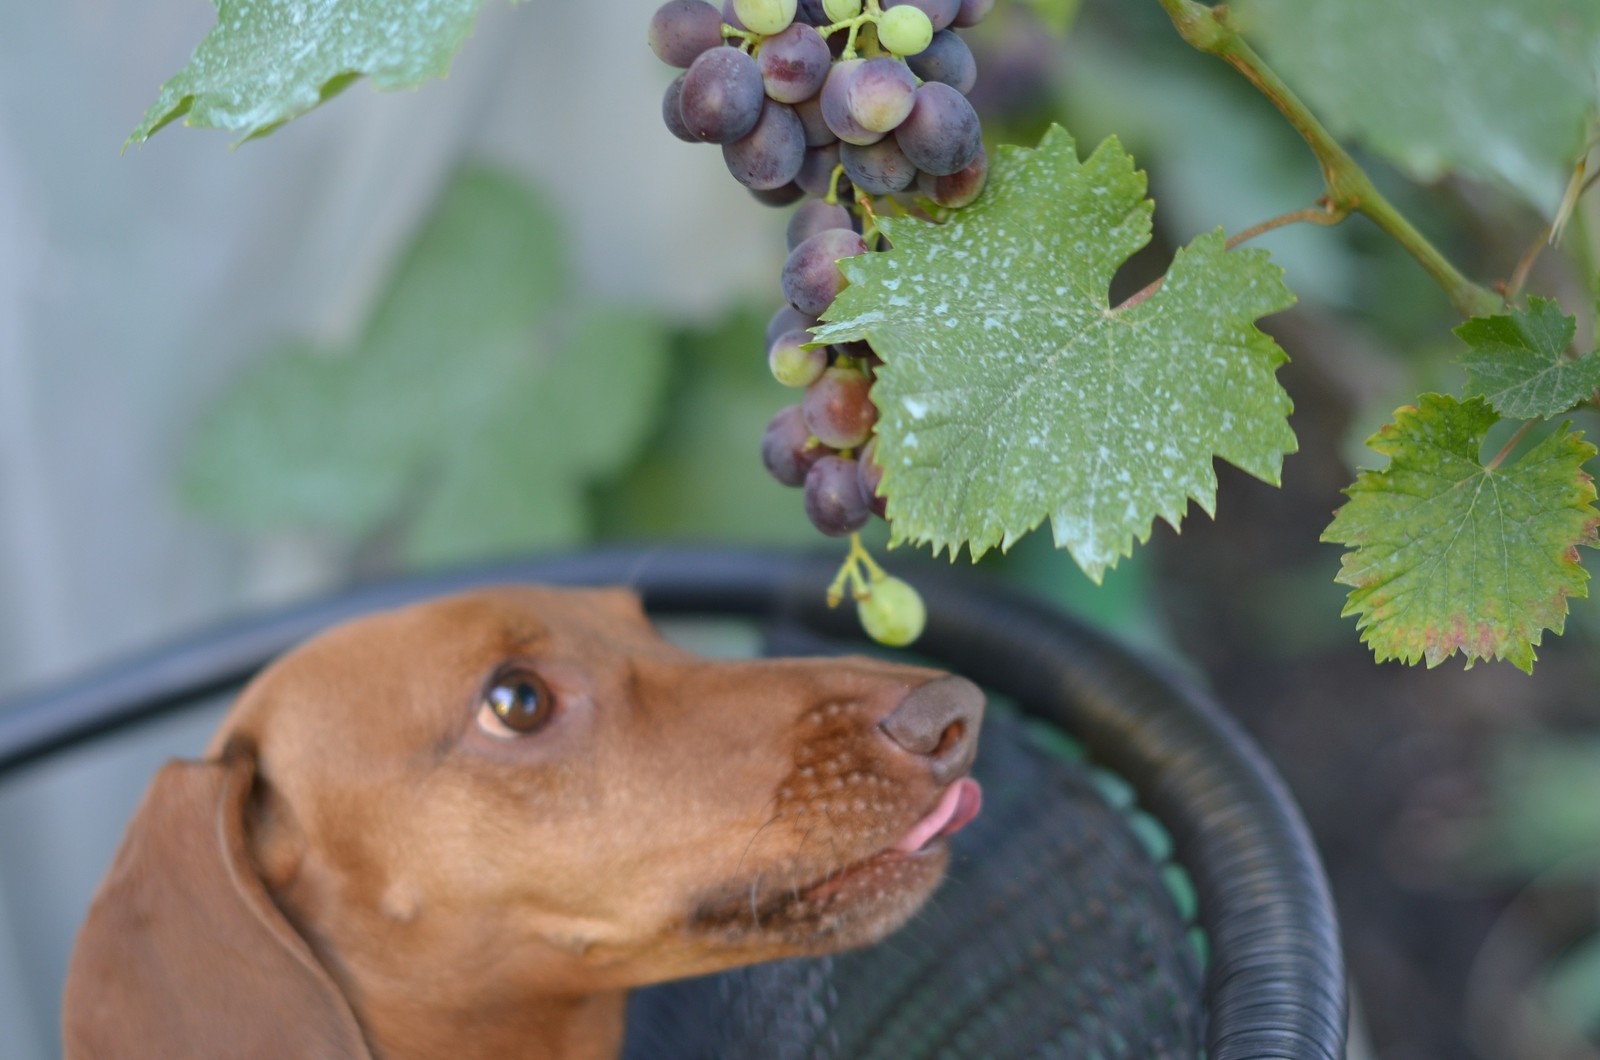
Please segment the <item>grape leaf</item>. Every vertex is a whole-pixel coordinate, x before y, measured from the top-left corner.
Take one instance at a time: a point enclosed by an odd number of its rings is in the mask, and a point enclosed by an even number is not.
[[[1469,320],[1454,330],[1472,348],[1461,360],[1468,373],[1465,397],[1482,396],[1501,416],[1524,419],[1550,417],[1567,410],[1600,388],[1600,354],[1591,354],[1575,361],[1564,356],[1576,333],[1576,319],[1563,313],[1555,300],[1533,297],[1527,310]]]
[[[1434,666],[1460,650],[1469,666],[1477,659],[1506,659],[1530,673],[1543,630],[1563,631],[1569,597],[1586,597],[1588,575],[1579,562],[1578,545],[1596,546],[1595,486],[1581,467],[1597,450],[1564,425],[1513,463],[1485,467],[1478,458],[1487,432],[1499,419],[1485,401],[1424,393],[1417,406],[1405,406],[1367,444],[1390,459],[1387,469],[1363,471],[1346,491],[1348,497],[1321,539],[1349,547],[1336,580],[1352,588],[1343,614],[1358,616],[1358,627],[1379,662],[1392,658]]]
[[[666,376],[664,330],[653,318],[575,300],[565,289],[566,260],[551,209],[512,179],[481,169],[459,175],[405,256],[353,349],[318,351],[302,344],[263,357],[207,415],[192,440],[184,472],[185,497],[194,508],[248,528],[321,527],[358,540],[390,528],[409,558],[425,563],[577,543],[592,523],[588,488],[623,469],[640,447],[655,417]]]
[[[1055,126],[1036,149],[1000,148],[984,196],[942,226],[910,218],[881,221],[895,249],[841,262],[850,284],[827,312],[816,338],[829,342],[866,338],[885,360],[872,393],[880,409],[879,450],[894,541],[926,542],[955,554],[964,543],[975,558],[996,545],[1004,549],[1049,516],[1056,540],[1094,580],[1149,536],[1156,515],[1177,527],[1191,498],[1210,514],[1215,506],[1215,455],[1274,485],[1295,437],[1286,422],[1291,403],[1273,374],[1286,356],[1253,322],[1294,302],[1277,269],[1262,250],[1226,251],[1221,232],[1204,235],[1178,253],[1161,289],[1136,306],[1111,308],[1107,294],[1114,272],[1150,238],[1153,205],[1145,196],[1145,179],[1114,138],[1081,163],[1069,133]]]
[[[1600,110],[1596,55],[1600,53],[1600,3],[1590,0],[1343,0],[1337,3],[1307,3],[1302,0],[1239,0],[1227,6],[1235,24],[1338,135],[1358,138],[1426,181],[1453,170],[1492,179],[1552,217],[1586,139],[1585,123]]]
[[[246,139],[259,136],[327,101],[363,75],[381,89],[414,87],[431,77],[442,77],[471,30],[483,0],[418,0],[402,4],[381,0],[217,0],[218,21],[197,47],[186,67],[163,85],[156,100],[128,140],[141,143],[170,122],[183,117],[187,125],[241,131]]]

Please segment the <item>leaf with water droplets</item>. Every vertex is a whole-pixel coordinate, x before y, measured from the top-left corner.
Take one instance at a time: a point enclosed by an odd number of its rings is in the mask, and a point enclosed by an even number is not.
[[[264,134],[319,105],[364,75],[381,89],[416,87],[429,78],[443,76],[470,31],[485,0],[418,0],[400,5],[387,0],[217,0],[218,21],[197,47],[186,67],[163,85],[157,99],[128,140],[141,143],[170,122],[183,117],[187,125],[239,131],[247,139]]]
[[[1057,127],[1035,149],[1001,148],[981,198],[940,226],[911,218],[882,221],[895,249],[842,262],[850,284],[826,314],[820,341],[868,340],[885,360],[872,394],[881,411],[878,454],[894,539],[979,554],[1008,546],[1049,517],[1056,540],[1094,580],[1149,536],[1156,516],[1177,527],[1190,500],[1214,513],[1216,456],[1276,485],[1283,456],[1297,447],[1287,421],[1292,404],[1274,376],[1286,355],[1254,322],[1295,301],[1264,250],[1227,250],[1221,232],[1206,234],[1178,253],[1161,288],[1135,305],[1109,306],[1112,275],[1150,239],[1152,211],[1144,176],[1114,138],[1081,162],[1070,134]]]
[[[1343,614],[1358,616],[1358,629],[1379,660],[1425,661],[1431,668],[1460,650],[1468,660],[1506,659],[1530,672],[1544,630],[1563,631],[1568,597],[1586,597],[1588,575],[1579,562],[1579,545],[1594,547],[1600,518],[1593,481],[1581,467],[1597,450],[1564,425],[1512,463],[1479,462],[1485,436],[1499,418],[1485,401],[1424,393],[1416,406],[1405,406],[1367,444],[1391,461],[1386,469],[1363,471],[1345,493],[1350,498],[1321,537],[1348,547],[1337,581],[1352,588]]]

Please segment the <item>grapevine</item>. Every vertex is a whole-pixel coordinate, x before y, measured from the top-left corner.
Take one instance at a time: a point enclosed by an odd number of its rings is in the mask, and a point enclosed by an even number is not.
[[[861,544],[859,532],[873,516],[886,516],[874,435],[879,412],[871,395],[881,360],[866,341],[819,344],[811,332],[847,284],[840,262],[887,248],[877,217],[885,211],[929,218],[967,206],[981,194],[988,172],[979,118],[966,96],[977,80],[976,62],[956,29],[975,25],[993,8],[993,0],[822,0],[727,0],[720,11],[704,0],[667,0],[650,21],[649,44],[662,61],[683,69],[663,98],[663,122],[679,140],[719,144],[731,175],[764,202],[781,207],[799,202],[787,229],[788,256],[779,283],[786,302],[771,318],[766,337],[768,365],[776,381],[805,395],[773,416],[760,443],[764,465],[781,484],[803,489],[806,515],[821,534],[850,538],[849,553],[829,594],[830,606],[840,602],[849,588],[868,633],[883,643],[901,645],[917,638],[925,618],[916,590],[881,570]]]

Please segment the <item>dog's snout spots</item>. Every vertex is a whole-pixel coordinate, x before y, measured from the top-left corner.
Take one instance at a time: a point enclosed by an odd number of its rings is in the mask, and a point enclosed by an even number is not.
[[[974,683],[958,676],[946,676],[920,686],[907,695],[879,727],[903,750],[927,760],[936,779],[942,782],[956,778],[969,770],[976,753],[978,728],[984,709],[984,694]]]

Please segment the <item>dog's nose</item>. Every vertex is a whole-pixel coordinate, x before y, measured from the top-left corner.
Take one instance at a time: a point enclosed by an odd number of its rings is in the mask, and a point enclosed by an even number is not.
[[[969,772],[976,753],[979,729],[985,705],[983,692],[971,681],[957,676],[945,676],[916,688],[879,725],[905,751],[928,758],[937,783],[945,783]]]

